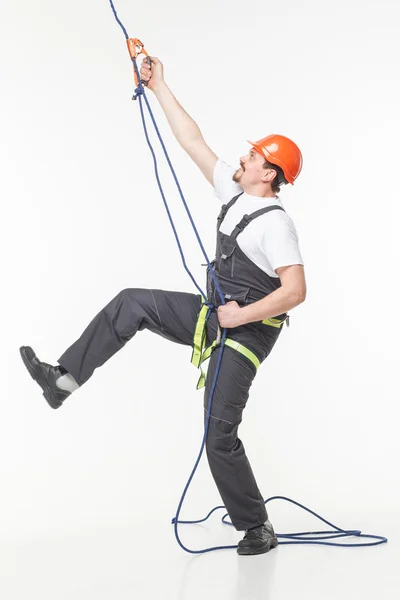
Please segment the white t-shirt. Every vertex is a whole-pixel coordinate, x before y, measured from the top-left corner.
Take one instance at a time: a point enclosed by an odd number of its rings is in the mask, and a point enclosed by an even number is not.
[[[271,277],[279,277],[274,270],[280,267],[298,264],[304,265],[300,250],[297,230],[290,216],[282,210],[273,210],[253,220],[237,237],[238,246],[250,260]],[[244,214],[250,214],[264,207],[275,205],[283,206],[279,196],[272,198],[265,198],[253,196],[243,192],[241,185],[232,180],[235,169],[218,158],[213,174],[214,184],[214,194],[224,205],[241,192],[242,194],[228,211],[219,230],[225,234],[230,235],[235,227],[240,221]]]

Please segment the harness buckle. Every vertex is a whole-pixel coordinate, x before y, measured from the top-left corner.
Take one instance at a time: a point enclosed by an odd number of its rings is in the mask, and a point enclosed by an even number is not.
[[[248,224],[252,219],[252,218],[250,215],[246,214],[244,215],[243,215],[242,219],[239,224],[236,225],[236,229],[239,229],[239,231],[242,231]],[[242,222],[244,222],[243,224],[242,226]]]

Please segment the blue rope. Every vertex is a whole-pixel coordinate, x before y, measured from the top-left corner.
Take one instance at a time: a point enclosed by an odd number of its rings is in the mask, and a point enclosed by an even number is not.
[[[148,135],[147,127],[143,109],[142,98],[144,99],[153,124],[166,158],[198,242],[205,258],[211,275],[222,303],[225,304],[225,300],[218,282],[194,222],[159,130],[142,84],[136,60],[132,57],[133,66],[139,83],[135,91],[134,100],[138,98],[145,137],[153,158],[156,179],[181,257],[185,269],[200,294],[206,299],[205,303],[209,308],[206,318],[207,319],[215,307],[210,303],[188,268],[179,238],[160,180],[156,156]],[[333,527],[336,532],[322,531],[281,534],[276,534],[278,538],[288,539],[292,541],[279,541],[279,545],[284,544],[317,544],[339,546],[367,546],[376,545],[387,542],[387,538],[379,536],[363,534],[358,530],[344,530],[330,523],[307,507],[283,496],[275,496],[266,500],[265,504],[276,499],[282,499],[297,505],[315,516],[322,521]],[[192,524],[204,522],[217,510],[226,508],[223,506],[217,506],[203,519],[192,521],[185,521],[179,520],[180,511],[188,489],[199,464],[204,448],[209,426],[212,401],[220,368],[227,332],[225,327],[222,331],[221,344],[215,374],[211,388],[207,412],[206,426],[199,454],[181,497],[175,516],[172,521],[177,542],[187,553],[199,554],[221,549],[237,548],[237,545],[219,546],[198,550],[191,550],[183,545],[178,534],[178,524]],[[348,536],[367,537],[381,540],[377,542],[362,544],[342,544],[331,542],[323,542],[319,540]],[[112,11],[127,40],[129,39],[128,33],[118,16],[113,1],[109,0]],[[222,518],[222,522],[227,525],[234,526],[225,520],[226,514]],[[311,535],[316,536],[323,535],[324,536],[305,539],[302,537]]]

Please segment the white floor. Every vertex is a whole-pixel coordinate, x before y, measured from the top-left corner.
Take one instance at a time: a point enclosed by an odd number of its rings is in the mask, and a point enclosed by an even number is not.
[[[66,600],[139,599],[203,600],[206,594],[207,600],[272,600],[303,599],[396,600],[400,599],[399,550],[399,539],[380,546],[365,548],[333,548],[305,545],[301,546],[283,545],[264,555],[248,557],[238,556],[235,550],[223,550],[197,555],[185,553],[176,542],[172,527],[156,522],[118,529],[81,530],[64,537],[33,537],[28,540],[0,545],[0,597],[6,600]],[[205,525],[183,525],[179,527],[183,543],[194,550],[212,545],[236,543],[239,535],[233,528],[222,524],[216,519]]]

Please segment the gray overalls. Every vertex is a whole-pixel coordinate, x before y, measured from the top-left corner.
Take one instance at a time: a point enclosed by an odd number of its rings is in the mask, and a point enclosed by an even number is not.
[[[77,341],[68,348],[58,361],[75,379],[80,385],[86,383],[96,368],[102,365],[119,350],[140,330],[147,329],[171,341],[193,347],[194,333],[203,304],[202,297],[196,294],[155,289],[126,288],[114,297],[93,319]],[[211,472],[224,504],[233,524],[237,530],[244,530],[263,523],[268,517],[263,498],[258,488],[242,442],[238,437],[238,429],[257,369],[251,361],[235,349],[225,346],[216,387],[214,392],[206,445],[206,452]],[[222,207],[218,218],[216,258],[211,262],[226,301],[235,300],[242,306],[258,300],[280,287],[280,278],[271,278],[251,261],[237,245],[237,237],[253,219],[271,210],[282,209],[278,206],[266,207],[250,215],[245,215],[229,236],[220,232],[219,227],[230,208],[241,194]],[[270,326],[261,322],[227,329],[227,336],[252,351],[260,363],[268,356],[280,334],[282,325]],[[216,345],[210,357],[203,402],[205,423],[210,391],[220,350]],[[216,340],[219,326],[217,313],[214,309],[206,322],[205,341],[209,346]],[[221,302],[210,273],[207,268],[207,290],[208,300],[217,307]],[[277,321],[284,320],[287,314],[275,316]],[[265,423],[266,431],[271,426]]]

